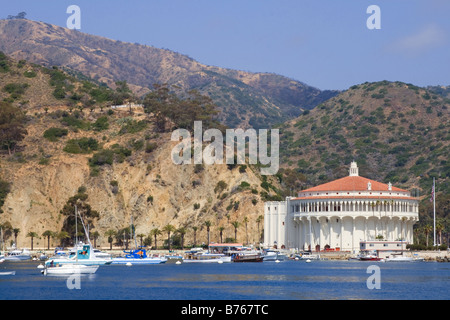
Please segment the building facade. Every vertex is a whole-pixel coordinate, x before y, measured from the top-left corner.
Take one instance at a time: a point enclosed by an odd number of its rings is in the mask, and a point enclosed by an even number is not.
[[[360,248],[360,241],[366,241],[380,239],[391,241],[398,240],[404,240],[409,243],[413,243],[413,226],[418,220],[419,200],[411,196],[409,191],[394,187],[390,184],[385,184],[359,176],[357,164],[352,161],[349,172],[349,176],[299,192],[297,197],[287,197],[285,201],[266,202],[264,208],[264,245],[271,247],[275,245],[279,248],[319,251],[328,250],[358,252]]]

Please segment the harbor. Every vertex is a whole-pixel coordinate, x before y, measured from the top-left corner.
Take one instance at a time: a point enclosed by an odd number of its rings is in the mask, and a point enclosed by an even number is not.
[[[279,262],[245,263],[193,263],[145,265],[101,265],[95,274],[81,274],[77,290],[68,288],[70,277],[66,275],[43,275],[38,268],[40,261],[5,262],[0,265],[1,271],[14,270],[15,275],[5,275],[0,277],[0,299],[5,300],[83,300],[124,299],[143,300],[331,300],[364,300],[368,299],[387,300],[393,299],[422,300],[450,299],[450,294],[448,290],[450,269],[450,264],[433,262],[405,263],[371,262],[344,260],[312,260],[310,264],[300,260],[288,260]],[[367,267],[377,265],[381,271],[381,289],[372,291],[365,285],[369,276]]]

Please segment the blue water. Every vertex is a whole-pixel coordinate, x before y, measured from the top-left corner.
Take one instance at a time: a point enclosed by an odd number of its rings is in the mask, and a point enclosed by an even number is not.
[[[94,275],[82,275],[79,282],[79,289],[68,289],[67,277],[42,275],[36,267],[40,262],[5,262],[0,265],[0,272],[16,270],[15,276],[0,276],[0,300],[71,300],[75,299],[92,300],[100,299],[129,300],[291,300],[369,300],[373,299],[404,300],[450,300],[450,263],[425,262],[401,263],[381,263],[350,261],[315,261],[308,263],[297,261],[280,262],[205,264],[186,264],[138,265],[129,267],[120,265],[101,266]],[[380,267],[380,289],[368,289],[367,280],[371,273],[367,273],[367,267],[374,264]]]

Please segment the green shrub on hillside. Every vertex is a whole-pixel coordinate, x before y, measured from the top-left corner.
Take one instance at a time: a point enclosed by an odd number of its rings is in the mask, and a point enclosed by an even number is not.
[[[73,139],[69,140],[63,150],[68,153],[77,154],[86,154],[98,150],[99,146],[97,140],[93,138],[89,138],[83,137],[84,138],[77,139]]]
[[[49,129],[48,129],[44,132],[43,136],[50,141],[54,142],[58,140],[60,138],[67,135],[68,134],[68,130],[66,129],[53,127]]]

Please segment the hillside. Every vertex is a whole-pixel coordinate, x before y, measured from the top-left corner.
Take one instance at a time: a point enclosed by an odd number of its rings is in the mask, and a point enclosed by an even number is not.
[[[410,84],[382,81],[374,83],[365,83],[354,86],[299,117],[280,126],[282,135],[280,150],[282,154],[281,162],[284,166],[304,175],[302,183],[303,189],[347,175],[349,163],[353,160],[358,162],[360,175],[386,183],[391,182],[396,186],[412,190],[416,189],[420,196],[429,199],[433,177],[436,178],[437,190],[440,194],[448,196],[450,192],[449,180],[450,176],[449,148],[450,134],[449,111],[450,101],[428,90]],[[447,208],[441,215],[448,216]]]
[[[50,24],[22,19],[0,20],[0,50],[18,60],[23,59],[50,67],[54,65],[72,69],[98,81],[105,83],[115,89],[115,81],[127,81],[133,91],[139,96],[146,94],[155,83],[175,85],[183,92],[194,89],[210,96],[222,111],[220,120],[231,127],[267,127],[299,115],[305,109],[310,109],[338,93],[335,91],[322,91],[295,80],[269,73],[252,73],[204,65],[182,54],[149,46],[122,42],[67,29]]]
[[[0,81],[2,103],[14,105],[26,112],[26,135],[14,154],[10,155],[3,149],[0,155],[0,196],[6,194],[0,215],[0,223],[19,229],[18,240],[19,246],[29,246],[28,232],[36,232],[40,238],[47,229],[58,234],[62,229],[71,231],[69,217],[62,213],[72,197],[82,197],[81,204],[90,206],[99,215],[85,216],[91,223],[91,231],[100,233],[96,244],[108,246],[105,232],[111,229],[117,231],[128,227],[133,216],[137,232],[147,237],[153,228],[161,229],[169,223],[176,228],[186,228],[185,244],[193,244],[193,226],[198,228],[196,235],[197,245],[207,241],[205,222],[211,221],[211,241],[220,241],[219,227],[224,227],[222,241],[234,237],[234,229],[231,222],[239,221],[237,240],[243,242],[247,239],[244,217],[248,219],[248,238],[250,243],[257,243],[263,226],[256,223],[256,218],[263,213],[263,201],[275,193],[269,188],[270,182],[263,185],[259,170],[250,166],[205,165],[176,165],[172,163],[170,154],[175,142],[170,142],[170,132],[156,132],[153,119],[140,108],[113,111],[96,103],[88,108],[74,106],[71,96],[86,93],[82,101],[92,99],[90,94],[102,89],[92,82],[76,80],[61,70],[44,68],[24,61],[17,61],[2,55]],[[66,98],[58,99],[53,94],[58,86],[51,78],[56,74],[58,79],[64,79]],[[18,96],[3,89],[11,84],[24,84]],[[162,233],[158,238],[158,247],[162,245],[168,234]],[[45,246],[46,238],[34,240],[35,246]],[[58,245],[59,241],[56,237],[51,243]],[[8,241],[14,239],[9,230]],[[275,186],[278,180],[269,178]],[[34,72],[33,77],[28,77],[30,71]],[[10,187],[5,189],[4,181]]]

